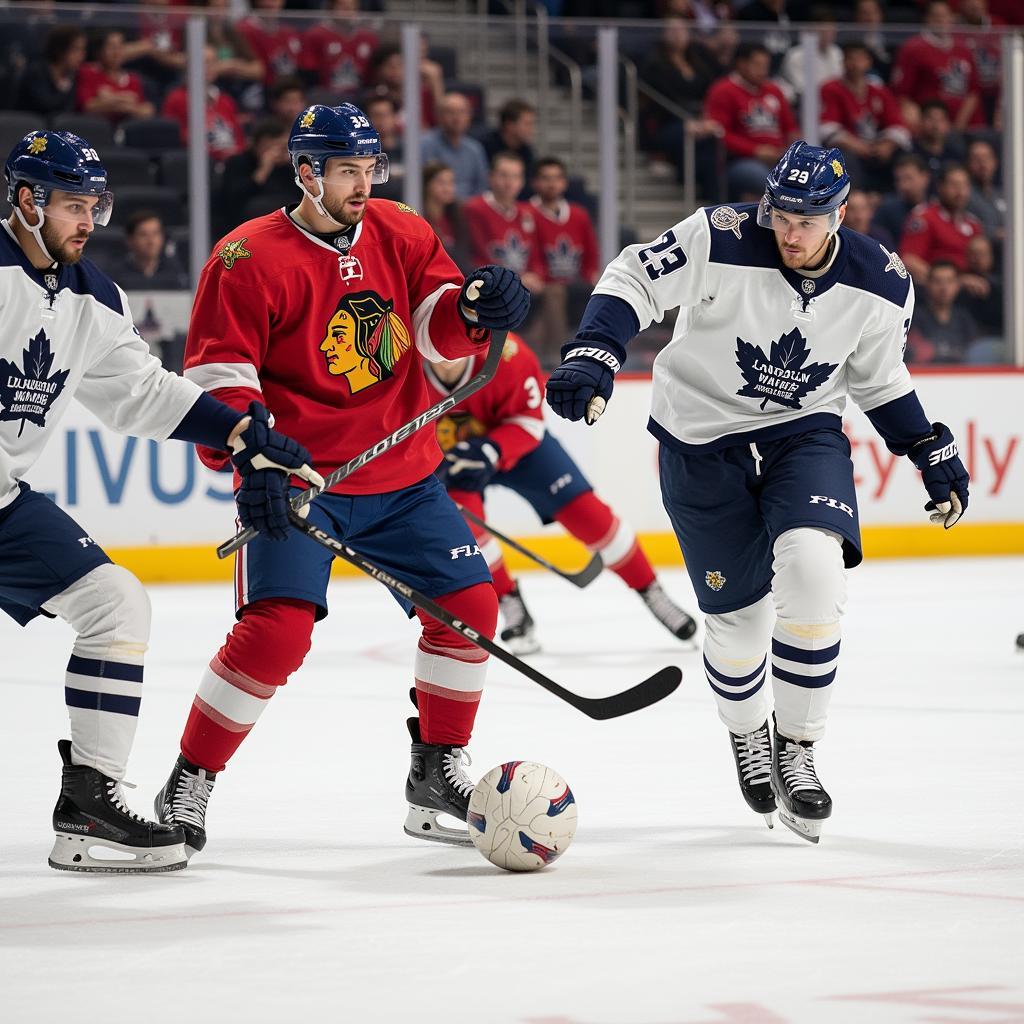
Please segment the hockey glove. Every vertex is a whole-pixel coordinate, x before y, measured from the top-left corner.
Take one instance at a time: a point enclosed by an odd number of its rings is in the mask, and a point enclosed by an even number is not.
[[[597,342],[571,342],[562,349],[563,361],[550,375],[546,388],[547,402],[557,415],[572,421],[586,418],[588,424],[594,423],[610,399],[614,383],[614,375],[621,367],[620,359],[613,351]]]
[[[514,271],[496,265],[487,265],[474,270],[468,275],[460,293],[459,302],[460,313],[469,325],[499,330],[511,330],[519,326],[525,319],[530,308],[531,294]]]
[[[933,432],[913,444],[908,453],[908,457],[921,472],[924,485],[930,498],[924,509],[933,513],[928,517],[932,523],[941,524],[948,530],[959,520],[968,506],[969,474],[959,457],[957,445],[949,428],[941,423],[933,423]]]
[[[458,443],[445,454],[445,458],[438,470],[437,475],[446,488],[477,492],[483,492],[495,473],[501,453],[499,446],[487,437],[476,437]]]
[[[236,496],[239,519],[243,527],[251,527],[274,540],[285,540],[289,532],[289,476],[293,474],[305,480],[318,490],[324,487],[324,479],[310,467],[311,455],[301,444],[273,429],[268,411],[260,402],[252,401],[247,409],[252,421],[233,442],[231,460],[241,477],[241,484]],[[299,515],[307,515],[309,505],[304,505]]]

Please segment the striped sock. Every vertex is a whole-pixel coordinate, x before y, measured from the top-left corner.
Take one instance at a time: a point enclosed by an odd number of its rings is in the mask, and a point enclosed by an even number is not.
[[[779,732],[790,739],[815,741],[823,736],[829,703],[836,674],[841,643],[840,622],[807,625],[778,620],[772,639],[772,672],[776,722]]]

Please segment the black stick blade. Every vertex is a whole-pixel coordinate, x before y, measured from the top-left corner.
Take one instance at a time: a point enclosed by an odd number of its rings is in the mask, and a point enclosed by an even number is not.
[[[682,683],[682,672],[677,666],[667,666],[631,688],[620,693],[601,698],[591,698],[577,697],[575,701],[569,702],[594,720],[606,720],[627,715],[657,703],[671,695]]]

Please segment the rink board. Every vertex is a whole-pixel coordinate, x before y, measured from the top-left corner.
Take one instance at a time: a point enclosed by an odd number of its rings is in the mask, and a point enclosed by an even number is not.
[[[190,446],[126,438],[106,428],[81,406],[74,404],[27,481],[35,488],[50,494],[117,559],[148,581],[182,581],[229,578],[232,562],[218,562],[212,548],[234,531],[230,475],[212,473],[201,465]],[[930,527],[922,509],[926,496],[913,465],[889,453],[862,413],[851,405],[844,424],[852,444],[866,554],[871,557],[1024,553],[1024,478],[1020,408],[1024,401],[1024,373],[1009,371],[917,374],[916,384],[928,415],[948,423],[956,436],[972,478],[970,513],[953,532]],[[648,378],[621,379],[602,421],[595,429],[549,417],[548,425],[577,460],[601,496],[636,530],[654,562],[664,565],[682,562],[660,499],[657,476],[657,443],[646,431],[651,386]],[[499,528],[567,567],[583,565],[587,555],[559,526],[543,528],[530,508],[514,494],[493,488],[488,501],[488,518]],[[516,569],[530,566],[514,555],[509,561]],[[358,472],[373,473],[372,464]]]

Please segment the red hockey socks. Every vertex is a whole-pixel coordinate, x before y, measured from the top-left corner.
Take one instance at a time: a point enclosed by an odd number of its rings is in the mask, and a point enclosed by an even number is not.
[[[220,772],[250,731],[272,696],[300,666],[309,649],[316,608],[313,604],[300,600],[277,598],[257,601],[246,607],[220,650],[205,671],[189,714],[181,742],[182,753],[188,761],[210,772]]]
[[[464,746],[468,743],[482,693],[488,654],[421,611],[416,612],[424,625],[415,660],[415,683],[421,738],[424,743]],[[499,603],[491,584],[477,584],[436,598],[437,603],[489,639],[494,636]]]
[[[499,598],[512,592],[516,586],[504,562],[501,546],[486,530],[474,523],[467,521],[486,561],[493,577],[495,591]],[[477,492],[453,490],[448,493],[454,501],[480,518],[484,518],[483,496]]]
[[[628,525],[617,518],[609,507],[591,491],[579,496],[558,511],[554,517],[568,532],[581,541],[592,551],[599,552],[606,566],[622,578],[626,585],[635,590],[644,589],[656,580],[654,571],[639,545],[635,533]]]

